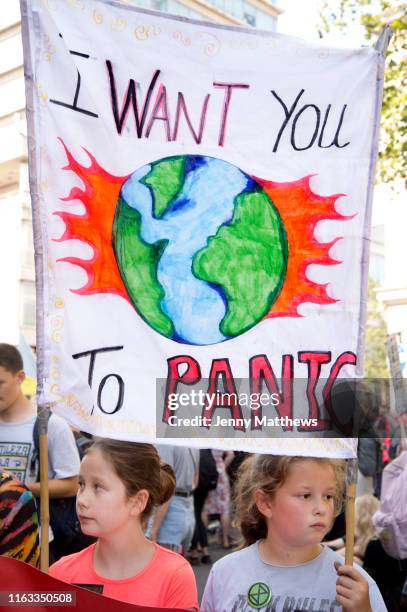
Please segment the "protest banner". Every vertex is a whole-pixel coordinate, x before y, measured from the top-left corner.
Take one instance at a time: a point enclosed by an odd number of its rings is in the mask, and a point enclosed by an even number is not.
[[[337,379],[361,377],[372,189],[382,85],[383,54],[373,48],[339,49],[305,43],[298,39],[267,32],[187,20],[110,1],[77,2],[22,0],[31,190],[33,202],[38,293],[38,403],[53,403],[54,410],[83,431],[120,439],[154,441],[158,436],[175,443],[264,452],[355,457],[355,442],[349,437],[325,437],[326,432],[346,421],[332,409],[331,391]]]

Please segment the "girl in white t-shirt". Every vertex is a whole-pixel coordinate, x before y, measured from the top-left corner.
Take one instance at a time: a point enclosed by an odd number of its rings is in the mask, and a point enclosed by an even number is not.
[[[308,610],[334,612],[386,612],[386,608],[376,584],[362,569],[344,565],[343,558],[329,548],[321,546],[321,542],[330,529],[335,516],[340,510],[344,495],[345,470],[344,461],[318,458],[259,455],[248,458],[241,467],[236,486],[236,517],[243,539],[244,548],[221,559],[213,567],[206,586],[201,607],[202,612],[224,612],[260,610],[267,612],[278,612]]]

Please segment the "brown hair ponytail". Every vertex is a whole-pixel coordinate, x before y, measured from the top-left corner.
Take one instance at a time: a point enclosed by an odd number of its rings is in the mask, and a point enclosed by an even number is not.
[[[141,519],[145,520],[149,517],[154,507],[162,504],[169,500],[174,493],[176,480],[174,472],[171,466],[167,464],[162,464],[156,448],[150,444],[115,440],[102,438],[98,438],[86,451],[85,455],[98,449],[107,461],[111,463],[117,475],[122,480],[129,498],[142,489],[149,491],[149,498]]]
[[[174,493],[176,485],[176,479],[175,474],[173,469],[170,465],[165,463],[161,463],[160,468],[160,475],[161,493],[159,505],[163,504],[171,498]]]

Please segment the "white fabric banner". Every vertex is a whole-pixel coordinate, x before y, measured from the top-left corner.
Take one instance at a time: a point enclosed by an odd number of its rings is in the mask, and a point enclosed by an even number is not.
[[[110,1],[21,0],[29,133],[30,178],[33,203],[38,293],[39,403],[54,402],[54,409],[82,431],[122,439],[153,441],[159,436],[172,443],[267,452],[353,457],[356,449],[353,439],[324,439],[331,426],[345,423],[332,406],[331,389],[339,379],[361,376],[372,180],[381,94],[382,57],[370,48],[345,50],[312,45],[292,37],[183,19]]]

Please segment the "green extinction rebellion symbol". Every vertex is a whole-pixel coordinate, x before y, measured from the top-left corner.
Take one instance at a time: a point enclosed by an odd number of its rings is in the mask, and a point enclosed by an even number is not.
[[[252,585],[249,589],[247,595],[247,602],[252,608],[259,609],[265,606],[270,602],[272,594],[270,587],[266,584],[262,582],[257,582]]]

